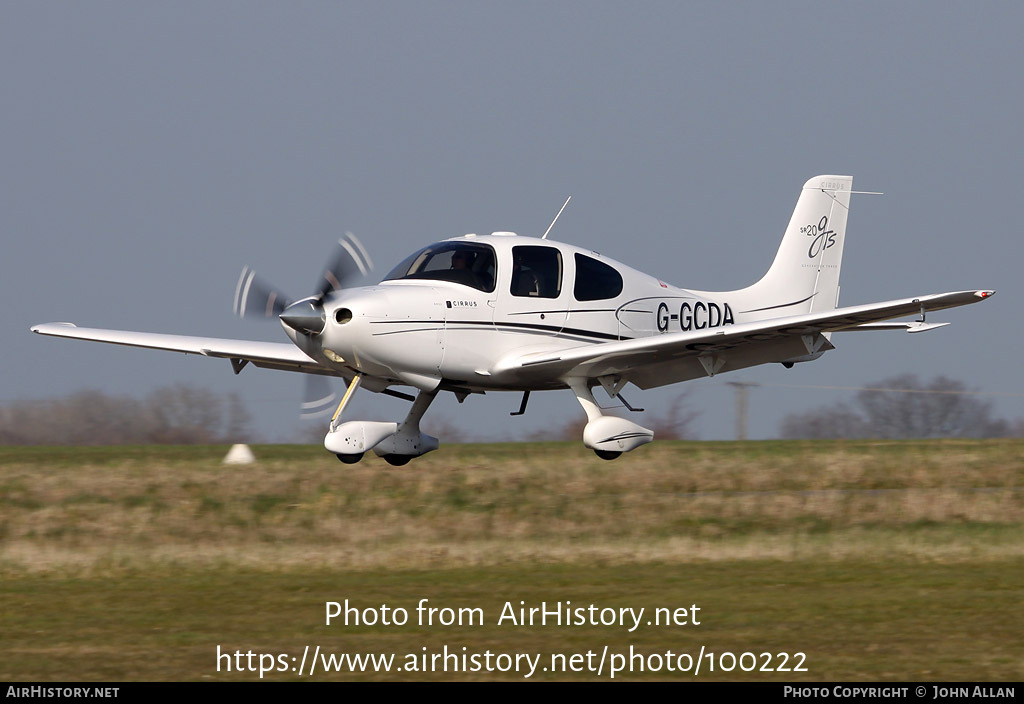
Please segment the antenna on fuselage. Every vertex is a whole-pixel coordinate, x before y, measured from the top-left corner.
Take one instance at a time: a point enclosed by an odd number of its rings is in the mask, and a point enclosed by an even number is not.
[[[545,239],[548,235],[566,206],[571,199],[571,195],[566,200],[545,232],[541,239]]]

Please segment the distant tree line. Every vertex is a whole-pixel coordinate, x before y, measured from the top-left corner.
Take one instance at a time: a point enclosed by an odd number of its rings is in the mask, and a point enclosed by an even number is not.
[[[97,390],[82,391],[61,399],[12,402],[0,407],[0,445],[96,445],[119,444],[198,444],[242,441],[250,416],[236,395],[221,396],[205,389],[178,385],[158,389],[141,399],[109,395]]]
[[[202,388],[177,385],[158,389],[142,398],[110,395],[96,390],[82,391],[61,399],[16,401],[0,406],[0,445],[201,444],[251,441],[250,415],[236,394],[220,395]],[[963,383],[940,375],[926,383],[910,373],[879,381],[858,392],[852,404],[838,403],[784,416],[778,433],[784,438],[929,438],[952,437],[979,438],[1024,436],[1024,420],[1009,421],[994,416],[992,404],[973,394]],[[690,408],[688,392],[678,395],[664,414],[646,421],[659,438],[695,439],[694,423],[699,413]],[[581,416],[552,431],[549,437],[579,440],[587,419]],[[433,428],[450,439],[459,435],[438,418],[441,427]],[[323,431],[319,426],[314,434],[321,439]]]
[[[899,439],[922,438],[984,438],[1018,436],[1024,434],[1024,421],[1012,421],[994,417],[991,403],[980,399],[961,382],[940,375],[929,382],[923,382],[914,374],[905,374],[873,383],[857,393],[853,405],[839,403],[804,412],[788,414],[781,422],[780,435],[784,438],[880,438]]]

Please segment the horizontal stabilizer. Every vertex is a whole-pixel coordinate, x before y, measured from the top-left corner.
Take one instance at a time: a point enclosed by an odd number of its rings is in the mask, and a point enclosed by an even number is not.
[[[926,323],[922,321],[913,321],[911,322],[883,322],[867,323],[837,331],[838,332],[845,332],[867,330],[874,331],[897,330],[902,330],[909,333],[914,333],[923,332],[943,327],[951,323]]]

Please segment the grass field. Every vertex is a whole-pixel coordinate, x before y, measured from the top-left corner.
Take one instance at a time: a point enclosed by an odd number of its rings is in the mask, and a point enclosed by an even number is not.
[[[196,680],[259,679],[259,672],[228,670],[216,651],[273,654],[265,679],[299,679],[290,659],[320,646],[324,653],[392,653],[398,659],[449,650],[460,655],[532,653],[542,657],[531,679],[609,679],[610,658],[601,671],[543,671],[553,654],[587,654],[643,654],[618,678],[774,680],[1021,680],[1024,666],[1024,442],[1017,441],[658,443],[613,462],[602,462],[574,442],[447,446],[398,470],[375,458],[345,467],[317,446],[256,446],[257,465],[223,466],[224,447],[0,448],[0,678],[19,680]],[[575,607],[646,609],[634,632],[618,625],[524,626],[497,622],[505,603],[529,607],[568,601]],[[411,615],[406,625],[324,625],[325,602],[348,600],[359,608],[402,607]],[[384,675],[318,671],[314,679],[522,679],[524,672],[419,672],[406,669]],[[422,598],[434,607],[478,608],[483,624],[419,626],[416,607]],[[667,671],[665,653],[697,655],[748,652],[743,668],[705,659],[699,675]],[[673,608],[699,606],[700,625],[645,625],[655,608]],[[799,652],[807,672],[761,671]]]

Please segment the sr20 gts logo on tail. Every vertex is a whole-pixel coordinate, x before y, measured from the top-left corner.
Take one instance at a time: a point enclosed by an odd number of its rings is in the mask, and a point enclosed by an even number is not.
[[[809,248],[808,253],[808,258],[814,258],[822,251],[831,247],[835,244],[836,231],[827,229],[828,221],[827,215],[822,217],[817,225],[808,225],[800,228],[800,232],[814,238]]]
[[[670,320],[678,320],[682,331],[699,330],[733,324],[735,319],[729,303],[719,304],[711,302],[696,301],[695,303],[685,302],[681,304],[679,313],[670,316],[668,306],[665,302],[659,303],[657,314],[657,324],[659,332],[668,332]]]

